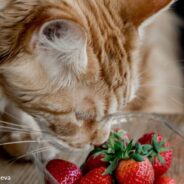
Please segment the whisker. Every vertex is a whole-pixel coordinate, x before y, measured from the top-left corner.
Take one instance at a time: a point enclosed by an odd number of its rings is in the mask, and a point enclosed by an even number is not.
[[[0,143],[0,146],[9,145],[14,144],[18,144],[31,143],[39,143],[37,144],[45,142],[49,142],[49,140],[42,140],[38,142],[37,140],[28,140],[26,141],[16,141],[12,142]]]
[[[4,126],[0,125],[0,128],[11,130],[15,130],[20,131],[18,130],[23,131],[30,131],[27,129],[16,128],[14,127]]]
[[[33,154],[36,154],[44,152],[50,149],[52,147],[50,146],[46,146],[48,147],[43,147],[37,150],[32,151],[20,156],[16,158],[17,159],[12,162],[15,163],[16,161],[26,157],[27,156],[29,156]]]
[[[172,97],[168,95],[168,99],[169,98],[174,102],[179,105],[183,106],[184,108],[184,103],[179,102],[179,101]]]
[[[37,135],[39,133],[34,132],[36,133],[32,132],[24,131],[13,130],[1,129],[0,129],[0,132],[3,133],[15,133],[24,134],[35,135],[33,134]]]
[[[141,81],[142,78],[146,78],[144,76],[147,72],[147,70],[145,70],[143,71],[138,74],[138,77]]]
[[[35,150],[31,152],[27,153],[28,155],[41,153],[50,149],[52,147],[50,146],[46,146],[48,147],[43,147],[37,150]]]
[[[54,184],[58,184],[58,183],[54,177],[50,174],[51,173],[47,171],[49,170],[45,169],[44,165],[39,161],[41,160],[37,154],[37,156],[34,154],[32,154],[33,159],[36,166],[38,170],[38,171],[42,171],[42,175],[40,175],[40,181],[41,179],[42,183],[46,183],[45,182],[46,177],[48,179],[49,177],[49,182],[53,183]]]
[[[10,160],[9,161],[9,162],[6,167],[5,170],[9,169],[9,167],[13,165],[13,164],[19,160],[28,156],[33,155],[31,154],[41,153],[50,149],[52,147],[50,146],[47,146],[40,148],[36,150],[29,152],[20,156],[16,158],[14,158]],[[5,172],[6,174],[6,171]]]
[[[7,111],[4,111],[0,113],[6,114],[11,117],[15,120],[21,123],[22,124],[24,124],[24,122],[23,122],[17,118],[17,117],[12,114],[8,113]],[[28,128],[30,128],[28,126],[24,125],[25,126]]]
[[[184,106],[184,103],[181,102],[169,95],[165,94],[163,95],[165,95],[171,100],[177,104],[183,106]],[[137,96],[136,97],[137,100],[141,100],[143,98],[140,96],[141,95]],[[183,90],[184,90],[184,88],[180,88]],[[173,87],[175,86],[171,86],[169,87]],[[150,86],[145,86],[148,87]],[[178,86],[178,88],[179,88],[179,87]]]
[[[146,87],[144,88],[151,87],[158,87],[156,86],[160,87],[164,88],[162,87],[166,88],[164,87],[168,88],[172,88],[180,90],[184,90],[184,88],[182,87],[171,85],[155,84],[148,84],[144,85],[140,85],[140,87]]]
[[[29,128],[30,129],[17,128],[5,126],[0,125],[0,132],[6,132],[6,130],[10,132],[21,132],[28,133],[32,134],[30,133],[34,134],[41,133],[45,134],[49,134],[49,132],[45,131],[33,130]]]
[[[36,132],[29,130],[14,128],[12,127],[0,126],[0,132],[16,132],[20,133],[18,132],[22,133],[33,134],[38,134]]]
[[[138,97],[138,95],[134,98],[137,100],[141,103],[143,102],[143,98],[139,95]]]
[[[20,125],[8,122],[0,120],[0,123],[3,123],[4,124],[13,126],[23,128],[30,128],[28,126],[24,125]]]
[[[6,114],[11,117],[15,119],[17,121],[21,123],[21,125],[16,123],[9,122],[0,120],[0,123],[9,125],[14,126],[18,128],[25,128],[27,133],[28,129],[29,131],[30,132],[34,132],[32,133],[38,132],[46,134],[50,132],[46,131],[39,130],[41,131],[37,130],[30,130],[30,127],[26,125],[24,124],[26,123],[24,123],[18,119],[16,118],[18,117],[14,116],[6,111],[2,111],[4,112],[0,111],[5,114]],[[9,127],[12,128],[14,127]]]

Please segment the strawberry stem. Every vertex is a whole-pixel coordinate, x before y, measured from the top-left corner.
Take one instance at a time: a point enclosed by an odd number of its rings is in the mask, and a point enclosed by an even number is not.
[[[113,131],[112,131],[108,140],[108,141],[99,147],[95,148],[93,152],[94,156],[96,157],[102,154],[104,155],[104,157],[101,161],[108,162],[109,162],[109,165],[104,173],[105,174],[113,174],[114,171],[119,163],[119,161],[124,160],[132,159],[136,161],[140,162],[144,161],[146,157],[153,163],[154,158],[157,157],[161,163],[165,163],[165,162],[164,158],[159,154],[162,152],[169,149],[169,148],[164,145],[166,145],[166,141],[165,140],[160,142],[156,140],[158,136],[157,134],[154,135],[150,144],[141,145],[140,143],[136,143],[132,140],[130,140],[123,137],[126,135],[126,132],[122,131],[117,132]]]

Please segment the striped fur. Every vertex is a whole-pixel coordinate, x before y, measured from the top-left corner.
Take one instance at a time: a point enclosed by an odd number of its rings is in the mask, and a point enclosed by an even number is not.
[[[153,93],[153,88],[148,89],[140,86],[146,83],[152,82],[156,76],[156,72],[151,76],[147,76],[151,73],[149,70],[159,70],[159,66],[155,66],[152,63],[154,59],[149,59],[149,47],[155,46],[144,38],[139,38],[139,33],[140,25],[151,16],[170,4],[171,0],[160,1],[152,0],[149,6],[145,6],[145,0],[112,0],[74,0],[11,0],[5,5],[1,4],[2,6],[0,14],[0,81],[2,92],[9,99],[7,103],[14,103],[18,107],[30,115],[37,118],[43,119],[47,122],[50,129],[55,132],[57,137],[72,147],[81,147],[88,143],[98,144],[105,141],[109,133],[110,125],[101,124],[101,119],[106,115],[114,113],[118,111],[137,111],[156,112],[158,107],[160,112],[174,112],[174,110],[181,111],[182,107],[177,107],[165,106],[166,99],[157,102],[157,92]],[[48,30],[44,32],[46,25],[50,25],[52,23],[51,29],[64,29],[60,31],[56,30],[53,38]],[[143,96],[141,102],[135,98],[139,94]],[[177,65],[174,60],[171,65],[178,70]],[[179,99],[181,94],[172,93]],[[179,73],[175,78],[180,81]],[[160,62],[159,56],[154,57]],[[147,43],[142,43],[145,39]],[[177,85],[181,85],[179,81]]]

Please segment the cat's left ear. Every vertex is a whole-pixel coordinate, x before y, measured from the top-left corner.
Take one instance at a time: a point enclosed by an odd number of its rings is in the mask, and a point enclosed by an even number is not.
[[[48,59],[50,64],[52,63],[53,65],[58,67],[61,66],[60,73],[62,69],[62,73],[64,77],[63,81],[67,81],[67,83],[71,83],[66,80],[73,78],[69,76],[70,73],[74,73],[78,75],[79,74],[85,71],[87,64],[87,39],[86,30],[79,24],[75,22],[69,20],[57,19],[53,19],[55,20],[50,20],[44,23],[39,30],[40,31],[36,31],[33,37],[31,46],[42,56],[44,57],[44,62],[47,57]],[[72,70],[69,73],[68,70]],[[51,59],[53,61],[50,63]],[[60,65],[57,64],[60,63]]]
[[[163,9],[167,7],[175,1],[173,0],[124,0],[125,4],[127,8],[127,11],[130,17],[130,18],[135,25],[136,26],[138,26],[150,17],[157,13]]]
[[[80,51],[80,50],[84,48],[86,44],[86,34],[83,28],[78,24],[74,22],[68,20],[56,19],[57,20],[52,20],[45,23],[44,23],[39,31],[36,35],[35,37],[36,37],[35,42],[37,42],[44,46],[43,47],[52,49],[65,53],[70,52],[76,50]]]

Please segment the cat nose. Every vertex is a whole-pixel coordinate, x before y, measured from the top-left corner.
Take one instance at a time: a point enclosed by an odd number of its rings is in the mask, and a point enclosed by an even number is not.
[[[100,145],[106,142],[107,141],[110,134],[110,130],[104,130],[106,131],[102,130],[97,133],[96,134],[96,135],[92,141],[92,143],[91,144],[96,146],[99,145]]]
[[[110,134],[111,128],[111,124],[105,120],[104,120],[100,122],[99,121],[99,125],[95,132],[93,136],[92,143],[92,145],[98,145],[102,144],[108,140]]]

